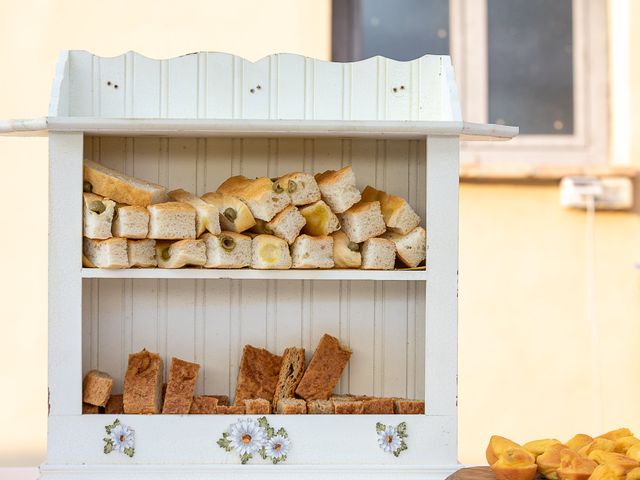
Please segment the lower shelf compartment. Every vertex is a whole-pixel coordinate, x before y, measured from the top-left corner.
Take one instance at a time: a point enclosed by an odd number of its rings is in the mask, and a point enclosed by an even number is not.
[[[48,465],[97,465],[105,472],[116,473],[108,470],[107,465],[125,469],[133,466],[142,473],[153,473],[158,465],[191,465],[206,465],[205,470],[196,474],[214,473],[213,467],[223,465],[245,468],[262,469],[267,473],[272,469],[289,468],[293,471],[304,465],[328,465],[337,466],[376,465],[392,466],[423,465],[439,466],[456,464],[457,446],[455,442],[456,423],[453,415],[270,415],[263,416],[275,433],[281,428],[285,430],[289,441],[286,460],[274,465],[269,458],[263,460],[257,453],[242,466],[238,450],[227,451],[217,443],[235,423],[250,419],[257,422],[260,416],[210,415],[72,415],[70,416],[49,416]],[[115,450],[105,454],[106,426],[113,425],[116,420],[133,431],[134,451],[132,457]],[[396,456],[379,445],[377,423],[397,428],[403,421],[406,426],[406,448]],[[168,469],[166,475],[158,478],[175,478]],[[61,472],[51,474],[66,478]],[[71,475],[80,475],[80,469]],[[237,473],[245,470],[232,470]]]

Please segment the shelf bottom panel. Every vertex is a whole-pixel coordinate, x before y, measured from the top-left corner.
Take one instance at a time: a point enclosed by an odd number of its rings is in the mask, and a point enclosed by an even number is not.
[[[48,462],[51,478],[68,478],[53,465],[93,465],[96,472],[114,472],[111,468],[144,470],[148,467],[152,472],[167,469],[167,479],[173,479],[170,466],[187,465],[194,470],[194,479],[223,467],[231,473],[250,472],[246,467],[262,470],[289,468],[293,473],[307,465],[315,465],[307,473],[312,476],[317,466],[331,466],[348,470],[350,466],[377,465],[390,469],[400,466],[412,466],[424,476],[426,467],[457,464],[456,423],[453,415],[266,415],[269,425],[276,431],[282,427],[286,430],[290,443],[289,451],[285,462],[275,465],[256,454],[246,465],[240,465],[240,455],[234,450],[227,452],[216,443],[239,419],[256,418],[260,416],[210,415],[72,415],[74,416],[49,416]],[[113,424],[116,419],[135,431],[135,452],[132,458],[115,450],[108,454],[104,453],[105,426]],[[406,422],[406,449],[397,457],[390,452],[386,452],[378,445],[377,422],[396,427],[402,422]],[[81,475],[83,467],[71,475]]]
[[[115,479],[126,480],[130,479],[141,480],[224,480],[228,479],[239,480],[271,479],[320,480],[334,479],[338,480],[395,480],[399,478],[411,480],[444,480],[462,466],[457,464],[437,466],[427,465],[405,466],[366,464],[350,466],[342,465],[168,465],[164,464],[142,465],[57,465],[45,464],[40,467],[41,480],[111,480]]]

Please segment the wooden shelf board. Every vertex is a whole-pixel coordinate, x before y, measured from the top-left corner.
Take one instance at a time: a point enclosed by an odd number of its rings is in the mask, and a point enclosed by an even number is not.
[[[427,281],[427,270],[392,270],[388,271],[374,270],[342,269],[312,270],[293,269],[287,270],[224,269],[210,269],[190,268],[172,269],[150,268],[128,269],[116,269],[82,268],[82,278],[113,278],[152,279],[228,279],[251,280],[359,280],[382,281]]]
[[[378,121],[318,120],[198,119],[121,118],[81,117],[49,117],[45,118],[0,121],[0,134],[16,135],[21,134],[43,135],[48,131],[61,132],[83,132],[90,135],[119,136],[250,137],[308,137],[406,139],[422,139],[430,135],[460,135],[462,140],[508,140],[518,135],[518,127],[457,121]]]

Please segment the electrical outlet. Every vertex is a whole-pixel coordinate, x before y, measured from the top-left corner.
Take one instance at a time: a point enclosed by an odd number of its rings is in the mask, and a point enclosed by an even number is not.
[[[633,205],[633,185],[630,179],[625,177],[606,177],[602,178],[583,176],[572,176],[563,178],[560,185],[561,195],[560,202],[563,207],[570,208],[586,209],[591,197],[593,197],[596,210],[629,210]]]

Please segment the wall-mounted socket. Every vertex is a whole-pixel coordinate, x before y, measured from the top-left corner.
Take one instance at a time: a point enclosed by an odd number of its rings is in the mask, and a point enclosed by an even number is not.
[[[571,176],[562,178],[560,187],[561,193],[561,205],[566,208],[573,208],[586,209],[591,196],[594,200],[595,208],[601,210],[627,210],[633,207],[633,185],[630,179],[625,177],[605,177],[601,178],[586,176]]]

